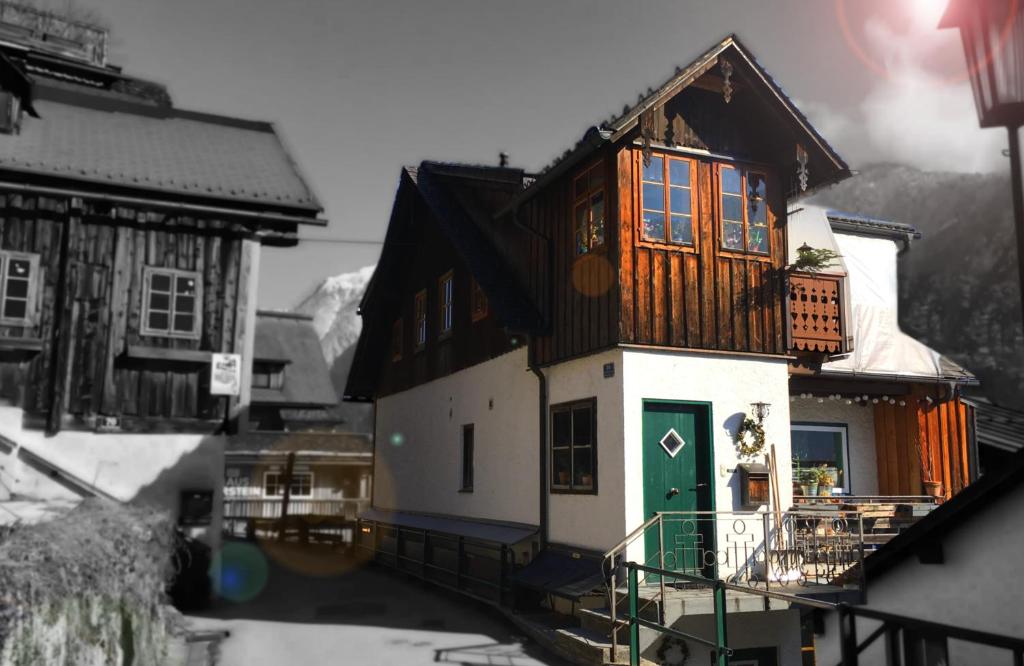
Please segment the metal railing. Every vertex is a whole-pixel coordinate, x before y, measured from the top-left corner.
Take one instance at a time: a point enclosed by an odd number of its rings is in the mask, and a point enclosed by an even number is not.
[[[292,496],[288,503],[288,516],[319,516],[340,517],[354,521],[359,513],[369,508],[369,499],[350,498],[342,499],[305,499]],[[260,498],[224,497],[224,520],[261,519],[275,519],[281,517],[283,501],[279,498]]]
[[[624,559],[630,550],[635,557],[643,549],[641,566],[691,576],[762,588],[803,588],[833,586],[835,590],[855,584],[856,589],[863,589],[864,521],[859,512],[827,511],[788,511],[779,518],[772,512],[659,512],[605,553],[603,564],[609,601],[610,633],[613,655],[618,647],[618,630],[626,624],[618,616],[620,593],[618,588]],[[640,603],[639,611],[657,603],[660,622],[665,623],[666,582],[664,576],[656,575],[649,580],[643,575],[643,582],[652,593],[642,600],[629,598],[629,604]]]
[[[934,505],[938,503],[935,497],[928,495],[908,495],[904,496],[892,495],[849,495],[811,496],[793,495],[794,504],[843,504],[860,505],[883,504],[919,504]]]
[[[949,639],[996,648],[1011,653],[1014,666],[1024,666],[1024,639],[1011,637],[902,616],[844,603],[833,603],[760,588],[738,585],[724,581],[651,567],[629,562],[625,564],[630,602],[627,617],[630,636],[629,642],[630,666],[640,666],[640,628],[647,628],[669,636],[711,647],[714,666],[728,666],[733,651],[728,645],[726,614],[726,592],[763,597],[767,608],[769,600],[776,599],[795,605],[838,613],[840,661],[836,666],[859,666],[861,652],[884,635],[886,664],[890,666],[922,666],[933,663],[954,664],[949,659],[948,643]],[[684,632],[641,617],[638,600],[641,574],[661,579],[670,578],[691,585],[711,589],[713,598],[715,635],[712,639]],[[857,642],[857,617],[878,621],[882,623],[862,642]],[[927,652],[921,648],[927,642]]]
[[[510,590],[509,577],[513,563],[513,553],[508,545],[464,536],[367,520],[359,520],[355,545],[370,558],[380,563],[416,576],[420,578],[490,603],[503,603],[509,598]]]

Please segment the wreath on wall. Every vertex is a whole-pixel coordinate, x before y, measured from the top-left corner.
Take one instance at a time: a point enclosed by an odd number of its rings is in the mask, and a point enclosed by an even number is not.
[[[687,642],[678,638],[671,636],[667,636],[661,642],[656,652],[658,663],[662,666],[683,666],[690,656]]]
[[[762,424],[750,417],[746,417],[741,423],[734,436],[735,443],[741,457],[751,457],[763,452],[765,447],[765,433]]]

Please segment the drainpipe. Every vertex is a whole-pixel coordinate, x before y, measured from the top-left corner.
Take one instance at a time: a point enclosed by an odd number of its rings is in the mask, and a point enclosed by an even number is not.
[[[546,377],[536,364],[534,357],[534,334],[529,334],[529,369],[539,380],[539,427],[538,450],[539,488],[539,550],[545,549],[548,542],[548,495],[547,491],[548,475],[548,425],[547,421],[548,411],[548,382]],[[518,205],[513,205],[508,210],[514,225],[538,238],[546,244],[549,281],[549,303],[553,302],[554,280],[554,260],[552,238],[523,223],[518,216]]]
[[[548,385],[546,375],[531,361],[529,367],[530,371],[538,378],[539,386],[539,435],[538,439],[539,485],[539,532],[540,542],[539,547],[541,551],[545,549],[548,542],[548,506],[547,483],[548,474],[547,469],[547,443]]]

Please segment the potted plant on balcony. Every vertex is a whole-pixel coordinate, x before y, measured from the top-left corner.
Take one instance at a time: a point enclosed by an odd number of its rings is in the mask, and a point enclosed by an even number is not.
[[[830,469],[825,464],[817,467],[813,468],[812,473],[814,479],[817,485],[817,494],[820,496],[830,496],[834,485],[834,477]]]
[[[799,487],[801,494],[805,497],[812,497],[818,495],[818,483],[814,468],[808,469],[798,470],[794,477],[798,480]]]
[[[922,443],[920,436],[915,443],[919,458],[922,482],[925,494],[933,498],[939,498],[944,496],[943,487],[942,483],[935,478],[931,459],[926,444]]]
[[[821,271],[834,265],[835,261],[841,257],[838,253],[826,248],[819,249],[811,247],[806,242],[797,249],[797,258],[788,268],[795,271],[802,271],[812,273]]]

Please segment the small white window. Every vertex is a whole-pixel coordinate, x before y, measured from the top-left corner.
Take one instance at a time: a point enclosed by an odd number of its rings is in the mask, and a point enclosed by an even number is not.
[[[311,472],[293,472],[290,487],[291,485],[290,497],[312,497],[313,476]],[[283,497],[284,493],[284,474],[280,472],[265,472],[264,477],[264,497],[270,498],[277,497]]]
[[[202,293],[202,284],[198,272],[169,269],[146,267],[144,274],[145,288],[143,310],[142,335],[198,339],[200,337]]]
[[[23,326],[34,324],[35,304],[39,270],[39,255],[16,252],[0,251],[0,325]]]
[[[443,337],[451,333],[453,326],[453,272],[449,271],[439,279],[439,337]]]

